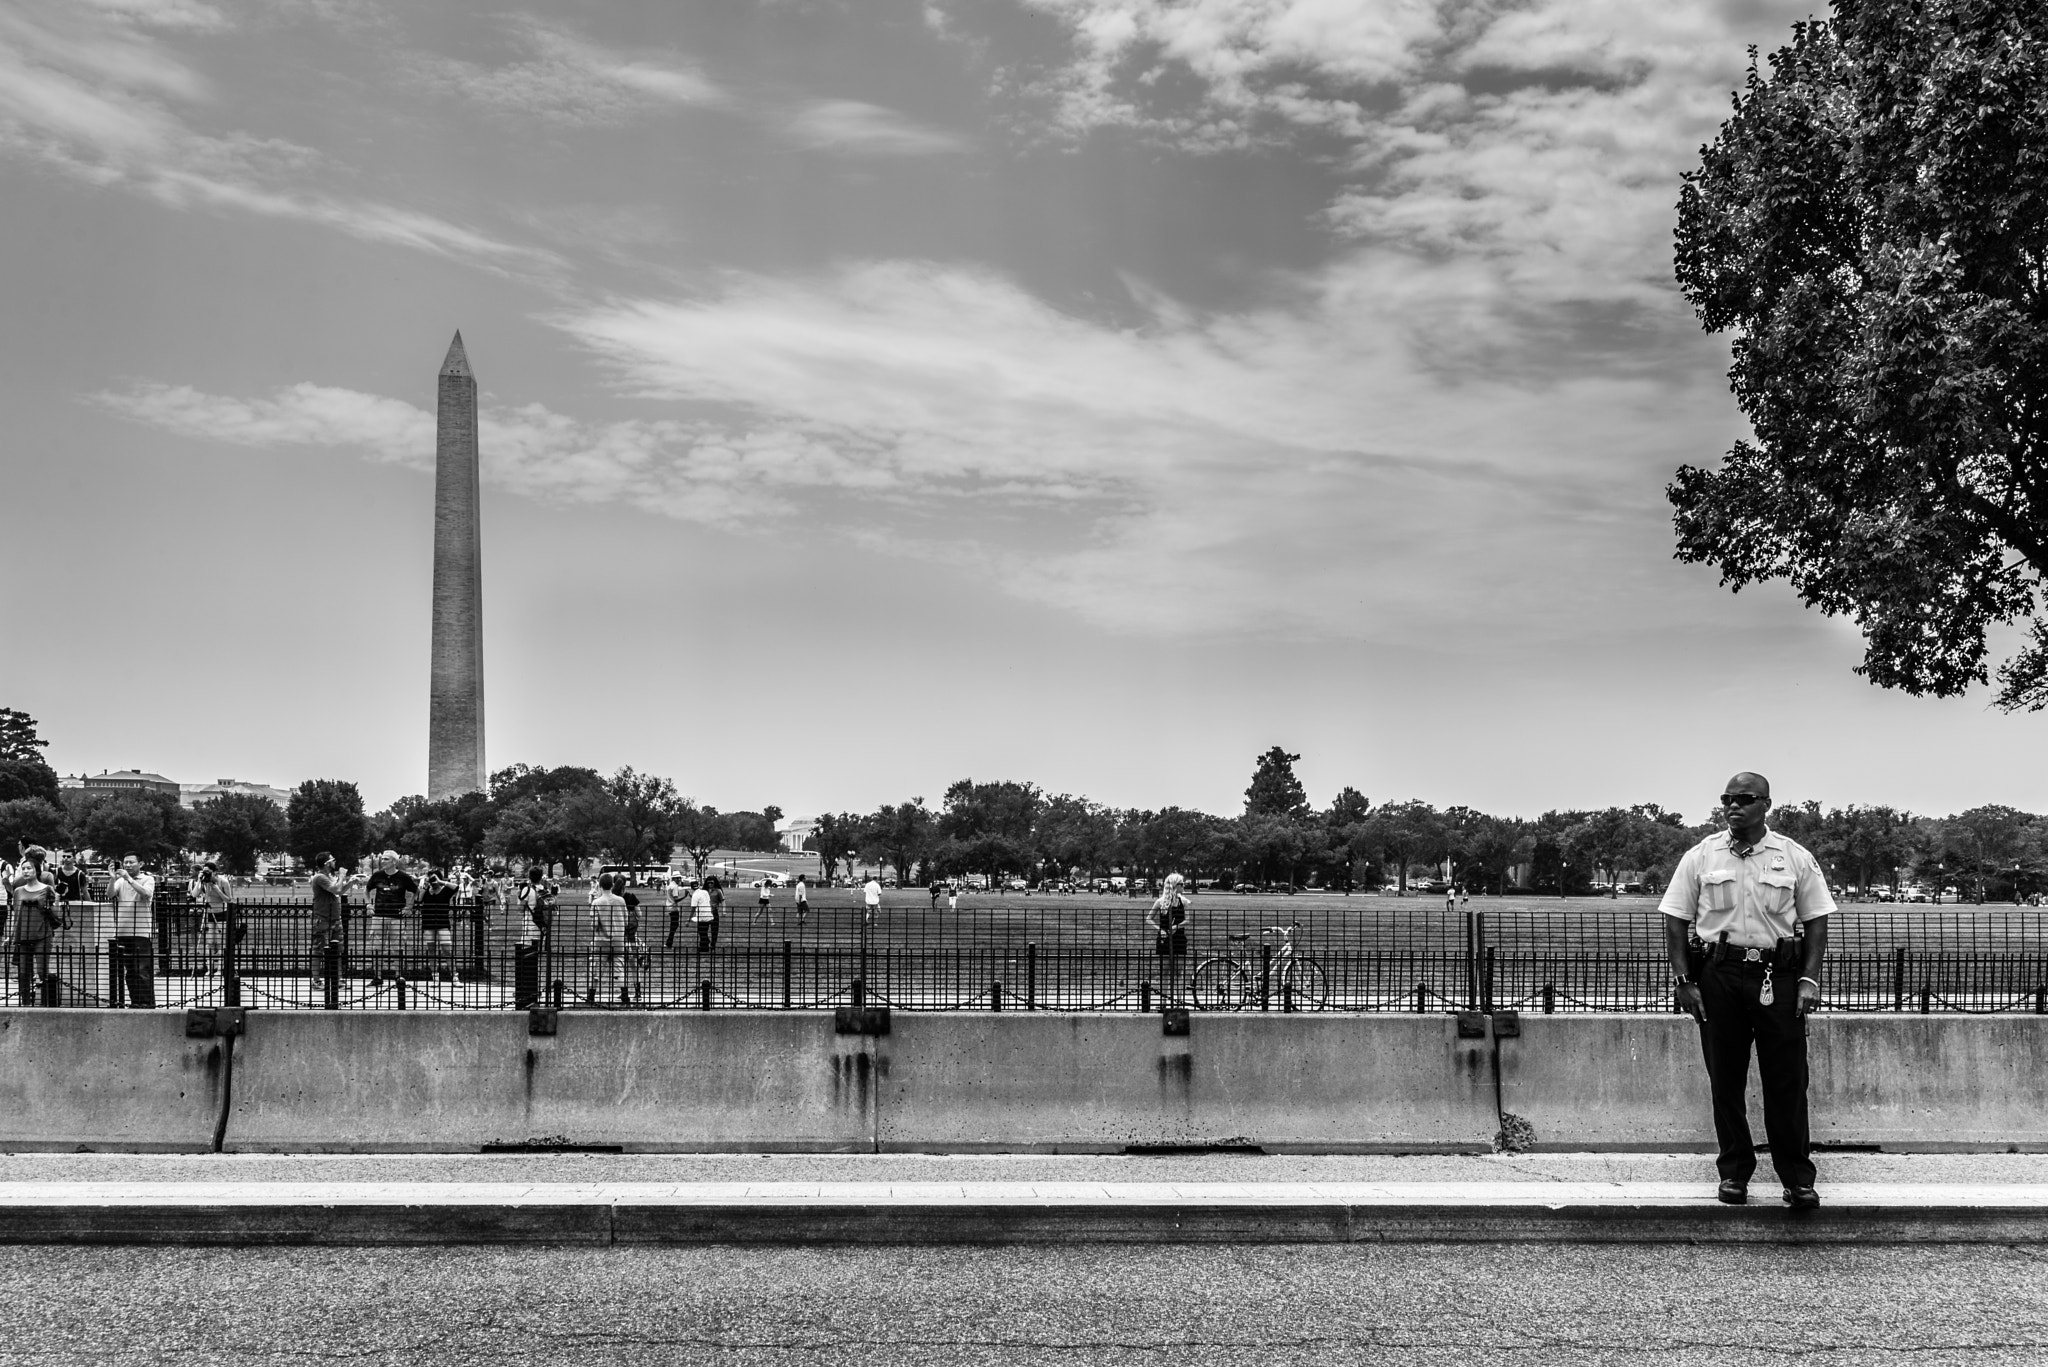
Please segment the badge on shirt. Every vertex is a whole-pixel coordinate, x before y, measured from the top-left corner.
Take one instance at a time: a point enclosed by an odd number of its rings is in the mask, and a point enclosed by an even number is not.
[[[1781,856],[1774,857],[1769,866],[1771,871],[1780,872],[1786,871],[1787,867],[1786,860]]]

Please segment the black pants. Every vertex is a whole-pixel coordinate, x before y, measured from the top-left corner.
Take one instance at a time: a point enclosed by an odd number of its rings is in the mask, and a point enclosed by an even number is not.
[[[517,943],[513,948],[514,1009],[530,1009],[538,1003],[540,998],[540,971],[541,949],[539,943]]]
[[[50,960],[50,945],[47,937],[14,941],[20,1004],[25,1007],[44,1005],[42,986],[49,974]]]
[[[699,921],[695,923],[697,932],[698,953],[709,953],[715,950],[718,937],[719,920],[715,917],[709,921]]]
[[[1773,975],[1775,1001],[1767,1007],[1759,1001],[1765,975],[1763,964],[1708,963],[1703,968],[1700,985],[1706,1019],[1701,1028],[1703,1050],[1711,1086],[1720,1178],[1748,1182],[1758,1164],[1745,1106],[1751,1049],[1757,1059],[1767,1139],[1779,1181],[1786,1186],[1814,1186],[1816,1172],[1811,1160],[1807,1092],[1807,1021],[1797,1013],[1797,970],[1781,970]]]
[[[110,998],[114,1004],[146,1009],[155,1007],[153,977],[153,950],[151,938],[147,936],[116,936],[110,940]]]

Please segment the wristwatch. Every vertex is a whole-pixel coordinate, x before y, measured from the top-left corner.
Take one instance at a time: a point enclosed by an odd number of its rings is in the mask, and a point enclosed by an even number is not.
[[[1694,980],[1687,975],[1683,974],[1673,974],[1672,985],[1674,989],[1679,987],[1695,985]]]

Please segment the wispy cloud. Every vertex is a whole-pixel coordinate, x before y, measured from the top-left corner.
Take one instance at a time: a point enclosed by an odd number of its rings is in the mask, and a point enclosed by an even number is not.
[[[319,224],[359,238],[499,267],[552,268],[560,263],[551,254],[503,241],[484,231],[404,206],[310,187],[305,173],[325,163],[318,152],[286,140],[240,132],[202,133],[176,111],[173,104],[206,106],[214,95],[205,79],[146,32],[156,26],[208,31],[226,23],[215,10],[199,4],[131,0],[87,6],[31,4],[0,12],[0,150],[28,156],[91,184],[129,189],[172,207],[205,206]]]
[[[1413,259],[1366,251],[1331,273],[1309,303],[1207,320],[1169,309],[1143,327],[1119,328],[1062,313],[993,273],[902,261],[853,266],[805,280],[740,277],[716,295],[684,300],[622,300],[564,313],[552,321],[610,366],[634,402],[668,405],[674,417],[594,422],[531,405],[487,411],[482,432],[487,479],[535,499],[628,505],[684,520],[725,526],[796,509],[833,512],[841,533],[881,553],[932,560],[1116,631],[1378,637],[1428,629],[1435,614],[1455,612],[1508,633],[1546,629],[1565,610],[1548,587],[1559,573],[1610,586],[1626,580],[1627,557],[1656,536],[1659,477],[1711,414],[1652,377],[1623,374],[1530,386],[1517,378],[1444,380],[1403,337],[1459,328],[1459,319],[1416,318],[1449,284],[1419,281]],[[304,385],[257,402],[150,385],[100,400],[129,417],[193,435],[257,446],[316,443],[423,461],[431,450],[429,415],[392,400]]]
[[[875,156],[920,156],[964,151],[968,143],[952,134],[920,124],[896,112],[877,105],[853,100],[818,100],[808,103],[791,117],[788,127],[792,137],[802,145]]]
[[[616,125],[657,107],[713,107],[727,102],[727,92],[696,68],[670,59],[618,53],[563,29],[526,17],[511,23],[511,37],[526,54],[522,60],[494,66],[437,57],[414,57],[415,65],[430,81],[489,108],[509,114],[583,125]]]

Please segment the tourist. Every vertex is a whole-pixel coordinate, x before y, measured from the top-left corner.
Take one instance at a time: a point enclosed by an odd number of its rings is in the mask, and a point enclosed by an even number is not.
[[[193,885],[194,893],[202,900],[200,952],[203,972],[220,972],[223,966],[223,955],[226,944],[226,927],[231,898],[230,884],[211,862],[203,863]]]
[[[62,912],[58,909],[56,888],[47,869],[48,853],[41,845],[28,845],[6,881],[6,891],[12,904],[13,940],[20,1004],[25,1007],[42,1004],[42,987],[50,975],[50,957],[55,930],[65,925]]]
[[[719,886],[719,880],[714,876],[708,878],[691,894],[690,903],[697,936],[697,954],[708,954],[715,950],[718,934],[718,900],[715,896]]]
[[[129,853],[107,887],[112,910],[112,934],[110,938],[109,995],[114,1004],[143,1009],[154,1008],[154,914],[155,878],[143,869],[137,856]]]
[[[429,981],[452,981],[452,929],[453,907],[457,886],[442,868],[430,868],[417,901],[420,918],[420,929],[426,957]]]
[[[1700,1024],[1718,1146],[1719,1201],[1743,1205],[1757,1160],[1747,1116],[1746,1093],[1752,1047],[1756,1055],[1767,1140],[1786,1203],[1800,1210],[1818,1206],[1808,1118],[1806,1017],[1819,1003],[1828,921],[1836,906],[1816,859],[1803,847],[1767,828],[1771,789],[1765,777],[1744,771],[1730,779],[1719,802],[1728,830],[1705,839],[1682,856],[1661,904],[1677,1005]]]
[[[949,911],[957,914],[959,906],[960,883],[955,880],[948,883],[947,887]]]
[[[89,877],[85,869],[78,864],[75,852],[67,851],[61,858],[59,868],[53,880],[57,889],[59,909],[68,913],[71,906],[89,904]]]
[[[316,855],[311,879],[312,911],[309,925],[307,974],[309,982],[324,980],[326,976],[328,951],[331,946],[338,946],[343,942],[347,891],[354,879],[340,875],[336,858],[331,853],[321,852]]]
[[[756,918],[761,919],[768,917],[771,902],[771,881],[764,875],[757,883],[758,892]]]
[[[882,903],[882,888],[877,872],[868,878],[863,887],[864,901],[864,922],[871,925]]]
[[[1184,876],[1176,871],[1166,876],[1162,891],[1149,910],[1145,921],[1155,932],[1155,953],[1160,963],[1162,996],[1179,991],[1187,952],[1188,903],[1184,893]]]
[[[625,903],[624,934],[621,949],[625,979],[623,1000],[628,1004],[644,1004],[649,951],[643,939],[639,898],[631,891],[629,881],[615,888]]]
[[[404,924],[416,905],[420,889],[419,881],[400,867],[400,856],[394,851],[387,850],[378,857],[378,869],[366,880],[365,891],[371,914],[367,923],[371,941],[366,947],[374,965],[374,977],[396,980],[400,976]]]
[[[943,880],[932,879],[928,885],[928,893],[930,900],[930,909],[935,911],[944,891]]]
[[[514,929],[514,1004],[516,1009],[531,1009],[540,999],[539,972],[545,939],[551,925],[558,888],[547,881],[541,865],[531,863],[515,900],[518,911]]]
[[[807,917],[809,897],[809,888],[806,875],[799,874],[796,880],[794,891],[795,906],[799,925],[803,925]]]
[[[613,874],[601,874],[590,898],[591,938],[588,950],[590,968],[585,995],[586,1002],[610,1004],[616,994],[622,1003],[626,1000],[620,993],[618,961],[624,934],[627,902],[616,890],[619,881]]]
[[[673,949],[683,908],[689,901],[690,889],[678,869],[671,868],[667,874],[664,891],[668,914],[665,948]]]

